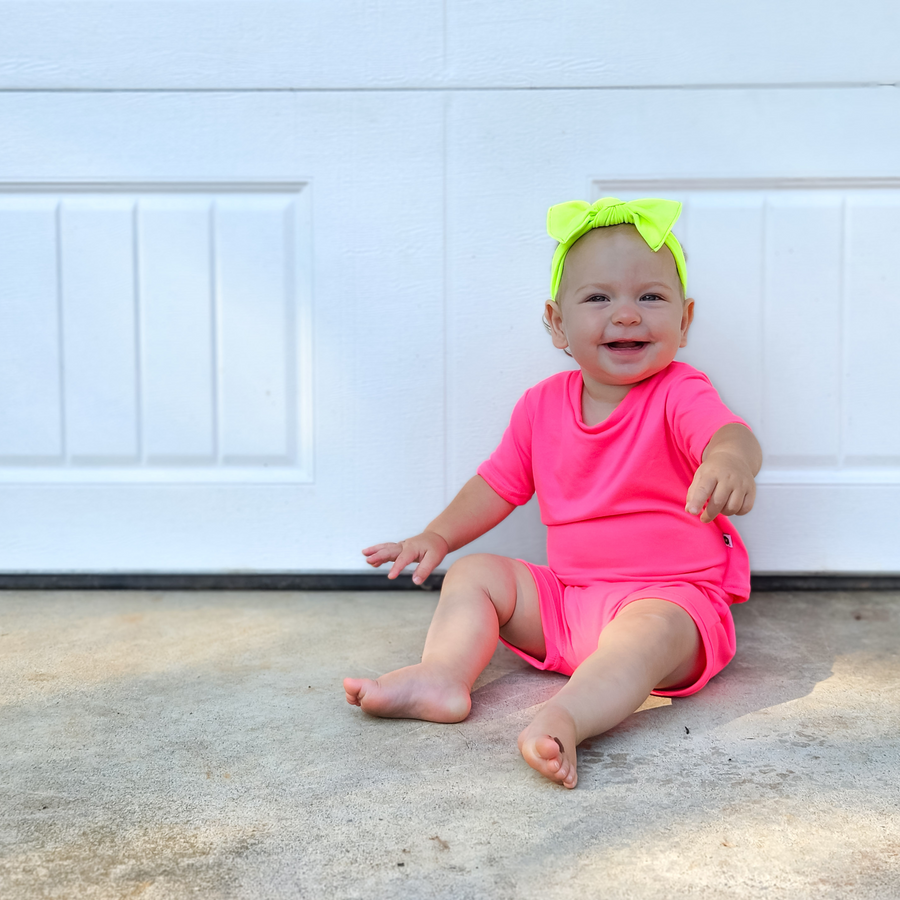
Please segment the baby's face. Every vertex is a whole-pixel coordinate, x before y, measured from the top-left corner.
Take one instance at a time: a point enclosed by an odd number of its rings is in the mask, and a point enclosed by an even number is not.
[[[554,345],[561,349],[568,349],[586,377],[605,385],[633,385],[659,372],[672,362],[678,348],[684,346],[693,314],[693,300],[683,300],[681,285],[673,256],[666,246],[654,253],[630,224],[594,229],[578,240],[567,255],[556,304],[548,302],[546,313]]]

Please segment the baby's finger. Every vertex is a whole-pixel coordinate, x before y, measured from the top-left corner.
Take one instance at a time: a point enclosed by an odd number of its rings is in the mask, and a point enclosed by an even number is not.
[[[739,488],[734,490],[724,511],[724,515],[731,516],[744,514],[745,511],[749,511],[747,504],[748,497],[746,492]]]
[[[720,506],[718,502],[715,503],[711,500],[706,512],[713,506],[713,512],[709,519],[710,522],[716,515],[721,514],[727,516],[740,515],[745,508],[746,495],[743,489],[739,487],[728,491],[725,500]],[[746,509],[747,512],[752,505],[752,498],[750,504]],[[714,500],[718,501],[720,499],[714,496]]]
[[[396,559],[401,549],[401,545],[397,543],[390,543],[373,546],[362,551],[366,557],[368,563],[374,567],[378,567],[384,563]]]
[[[367,556],[379,555],[384,559],[389,556],[394,557],[399,553],[402,545],[397,542],[386,542],[363,549],[362,553]]]
[[[418,552],[412,548],[403,547],[401,551],[397,556],[391,569],[388,575],[389,580],[397,578],[406,567],[417,560],[419,556]]]
[[[705,504],[712,494],[716,486],[716,480],[701,474],[699,469],[687,493],[685,510],[691,515],[697,515],[701,513]]]
[[[721,484],[717,484],[716,488],[713,492],[705,509],[700,517],[700,521],[704,523],[708,523],[712,521],[727,508],[732,494],[731,490]]]
[[[752,498],[742,489],[736,488],[731,494],[727,502],[722,509],[722,513],[727,516],[741,515],[748,511],[752,506]]]
[[[392,543],[382,543],[365,548],[361,551],[364,555],[369,556],[376,553],[386,547],[391,546],[400,546]]]
[[[417,584],[422,584],[430,575],[443,558],[441,555],[432,550],[427,550],[421,561],[414,571],[412,578],[413,582]]]

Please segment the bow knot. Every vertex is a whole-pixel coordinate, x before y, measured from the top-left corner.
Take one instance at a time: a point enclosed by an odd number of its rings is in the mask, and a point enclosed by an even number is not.
[[[561,279],[564,260],[571,246],[582,236],[593,228],[629,223],[634,225],[638,232],[651,249],[656,252],[664,245],[668,246],[674,257],[682,286],[686,293],[686,267],[683,252],[671,229],[681,213],[682,204],[671,200],[648,198],[630,201],[622,201],[617,198],[607,197],[590,204],[584,201],[571,201],[555,205],[548,210],[547,227],[549,235],[559,242],[553,260],[551,276],[551,297],[555,300]]]

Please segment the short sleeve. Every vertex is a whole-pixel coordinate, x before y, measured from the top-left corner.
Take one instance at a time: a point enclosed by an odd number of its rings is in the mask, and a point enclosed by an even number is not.
[[[476,471],[498,495],[513,505],[523,505],[531,498],[535,491],[532,464],[532,444],[533,422],[528,410],[528,393],[518,401],[513,411],[510,422],[497,448],[489,458]]]
[[[666,400],[666,414],[669,426],[681,451],[690,458],[695,466],[700,465],[705,448],[716,431],[725,425],[735,423],[749,427],[745,421],[733,413],[722,401],[707,377],[697,370],[691,370],[671,385]]]

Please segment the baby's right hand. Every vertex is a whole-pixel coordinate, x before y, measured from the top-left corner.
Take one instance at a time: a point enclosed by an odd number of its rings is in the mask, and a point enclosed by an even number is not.
[[[386,562],[395,562],[388,574],[388,579],[396,579],[405,567],[415,562],[419,562],[411,578],[415,584],[422,584],[448,553],[450,549],[445,539],[435,532],[427,531],[398,543],[383,543],[366,548],[362,551],[368,563],[374,567],[378,567]]]

